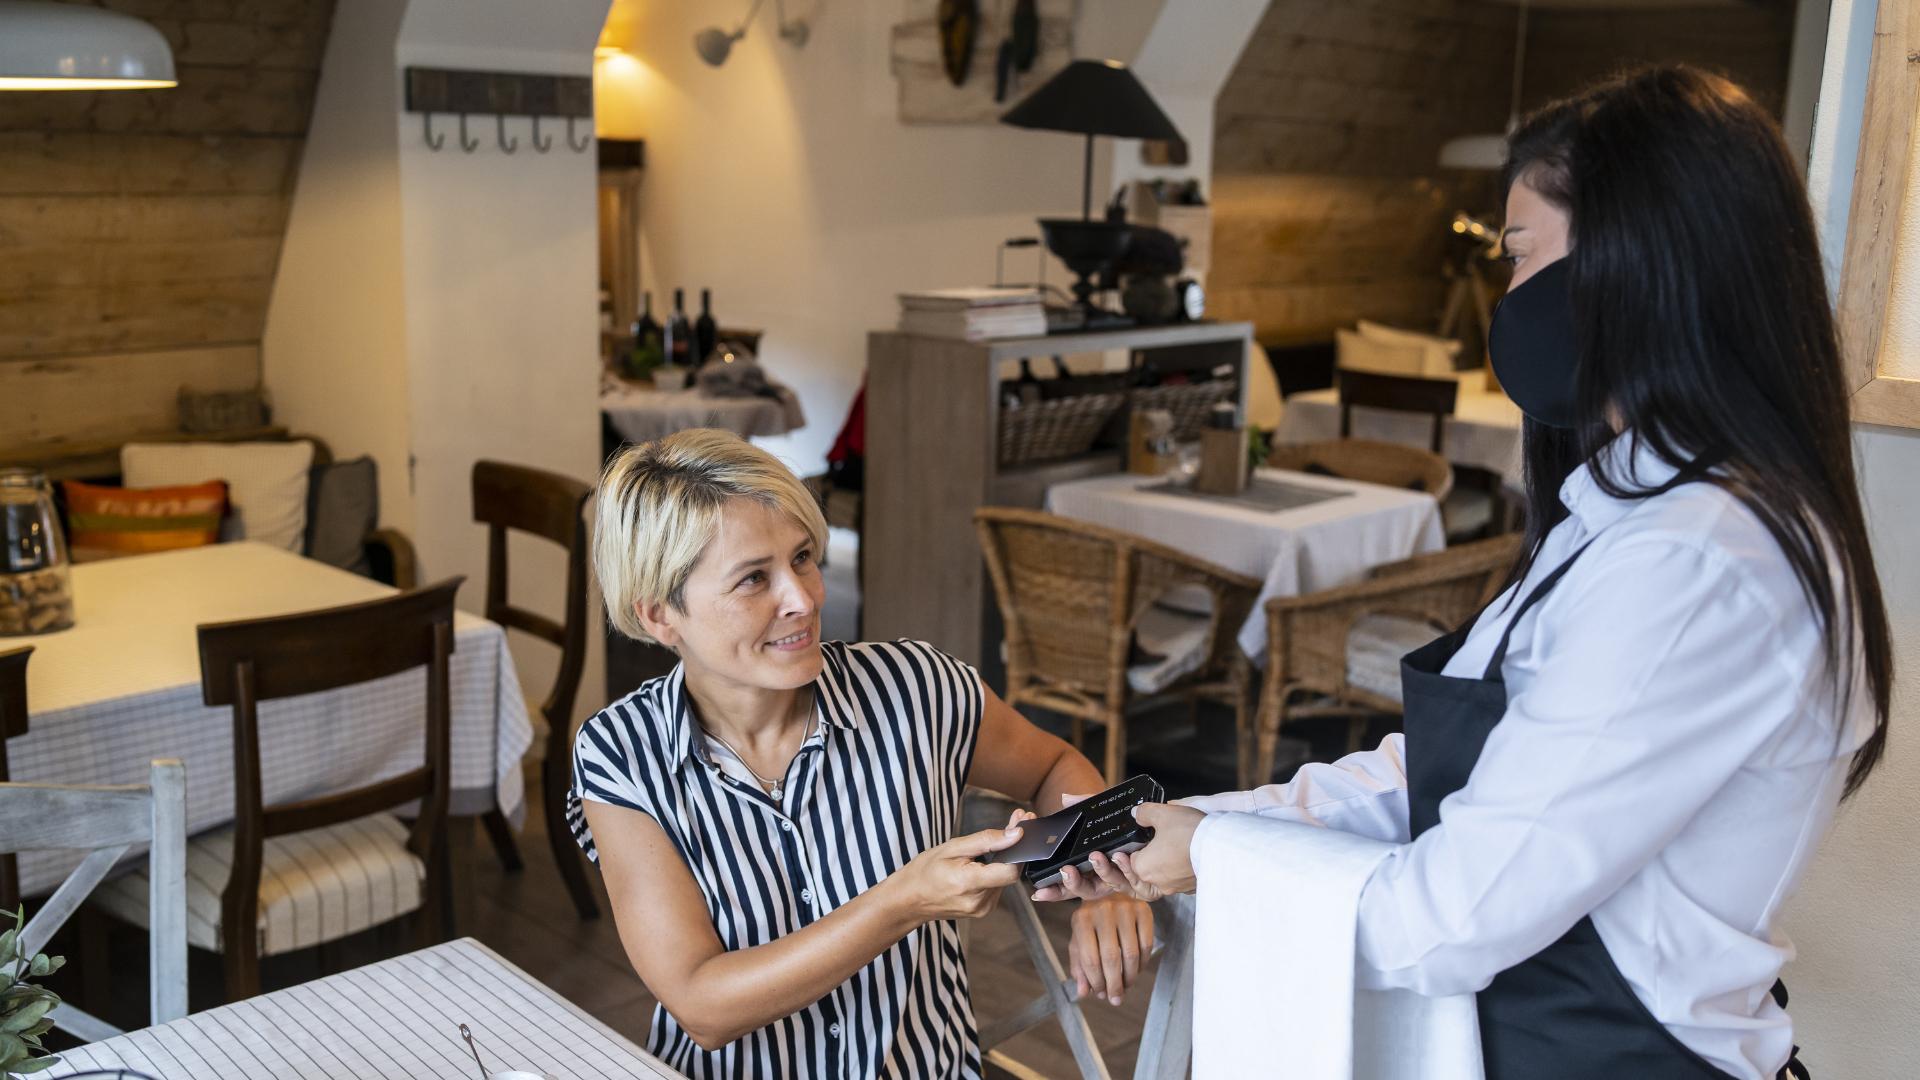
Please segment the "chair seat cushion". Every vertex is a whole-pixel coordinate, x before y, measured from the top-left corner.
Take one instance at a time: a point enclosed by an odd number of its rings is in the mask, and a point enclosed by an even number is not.
[[[1349,633],[1347,647],[1347,681],[1349,686],[1395,702],[1402,701],[1400,660],[1408,653],[1432,641],[1440,632],[1421,620],[1391,615],[1368,615],[1356,620]]]
[[[275,955],[346,937],[420,908],[426,869],[422,860],[407,850],[408,828],[391,814],[378,814],[336,825],[268,839],[264,842],[257,931],[261,956]],[[230,875],[234,833],[230,826],[195,837],[188,843],[186,885],[188,944],[214,952],[222,951],[222,894]],[[147,926],[148,882],[143,868],[100,886],[93,898],[98,907],[128,923]]]
[[[1140,649],[1159,659],[1129,666],[1126,677],[1130,688],[1136,694],[1147,695],[1160,692],[1201,667],[1207,658],[1207,632],[1211,621],[1209,616],[1192,614],[1157,603],[1144,612],[1135,628],[1135,641]]]

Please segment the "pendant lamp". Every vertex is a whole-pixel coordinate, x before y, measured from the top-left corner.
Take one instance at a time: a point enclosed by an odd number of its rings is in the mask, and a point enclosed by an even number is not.
[[[0,90],[88,90],[161,88],[177,86],[172,53],[168,42],[151,24],[131,16],[91,6],[45,0],[0,0]]]

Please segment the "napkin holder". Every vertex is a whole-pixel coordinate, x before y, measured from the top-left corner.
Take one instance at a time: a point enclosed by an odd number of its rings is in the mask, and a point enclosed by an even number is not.
[[[1127,471],[1134,474],[1156,476],[1167,473],[1175,464],[1177,451],[1173,436],[1173,418],[1169,411],[1162,409],[1133,410],[1129,415]]]
[[[1236,495],[1246,490],[1249,480],[1246,428],[1239,425],[1233,407],[1222,403],[1208,418],[1208,425],[1200,431],[1200,460],[1193,482],[1193,489],[1199,493],[1215,495]]]

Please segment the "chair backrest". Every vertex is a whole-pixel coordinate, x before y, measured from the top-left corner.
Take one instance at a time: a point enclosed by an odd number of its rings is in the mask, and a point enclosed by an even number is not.
[[[228,904],[256,901],[263,843],[266,838],[344,822],[420,799],[420,810],[407,847],[426,860],[443,834],[449,796],[450,732],[450,658],[454,649],[453,604],[463,578],[455,577],[428,587],[369,602],[283,616],[206,625],[198,628],[204,704],[233,708],[236,822],[232,868],[226,895]],[[262,702],[360,684],[424,666],[426,673],[425,747],[422,767],[353,790],[276,806],[264,805],[257,706]],[[236,925],[251,925],[251,914]]]
[[[0,653],[0,784],[10,779],[6,740],[27,734],[29,720],[26,701],[26,666],[33,649],[28,647]],[[0,854],[0,910],[12,912],[19,901],[17,861],[12,852]]]
[[[584,509],[593,487],[571,477],[528,467],[485,460],[475,463],[471,478],[474,521],[489,526],[486,617],[503,626],[525,632],[561,648],[561,658],[555,682],[541,708],[551,726],[564,731],[569,723],[585,660],[587,623],[587,547]],[[509,603],[508,530],[515,530],[555,543],[568,553],[564,623]]]
[[[1269,468],[1327,475],[1358,481],[1427,492],[1442,501],[1452,489],[1452,466],[1440,455],[1414,447],[1368,440],[1341,439],[1298,444],[1284,444],[1273,447],[1265,464]]]
[[[1215,626],[1237,627],[1248,613],[1261,583],[1128,533],[1040,511],[987,506],[976,511],[975,520],[1005,626],[1010,691],[1033,678],[1114,704],[1123,699],[1126,663],[1134,626],[1147,607],[1175,585],[1198,585],[1212,593]],[[1230,633],[1211,641],[1204,672],[1233,650]]]
[[[1430,449],[1437,453],[1442,449],[1445,419],[1455,412],[1459,387],[1457,379],[1414,377],[1343,368],[1337,372],[1341,420],[1340,433],[1343,438],[1351,436],[1351,412],[1355,406],[1428,414],[1432,423]]]
[[[50,897],[41,902],[19,937],[19,951],[28,957],[41,950],[84,900],[136,843],[149,846],[150,1023],[159,1025],[185,1016],[187,1009],[187,954],[185,880],[186,823],[184,766],[176,759],[152,761],[148,785],[80,786],[0,783],[0,851],[84,850],[89,853]],[[52,1015],[56,1026],[90,1042],[119,1035],[121,1031],[63,1003]]]

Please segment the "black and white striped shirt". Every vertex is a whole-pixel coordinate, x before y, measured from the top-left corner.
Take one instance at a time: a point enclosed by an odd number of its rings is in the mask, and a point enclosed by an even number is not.
[[[984,699],[974,669],[920,642],[823,643],[824,671],[814,685],[818,723],[789,768],[781,802],[722,773],[701,750],[681,668],[648,683],[587,721],[577,738],[568,823],[590,860],[598,857],[579,802],[583,798],[645,812],[658,822],[688,865],[706,901],[718,937],[728,951],[758,946],[813,923],[898,870],[920,852],[951,838],[974,754]],[[713,1052],[702,1050],[663,1007],[655,1011],[648,1049],[696,1080],[712,1077],[980,1077],[981,1067],[961,940],[954,922],[941,920],[911,932],[817,1002]]]

